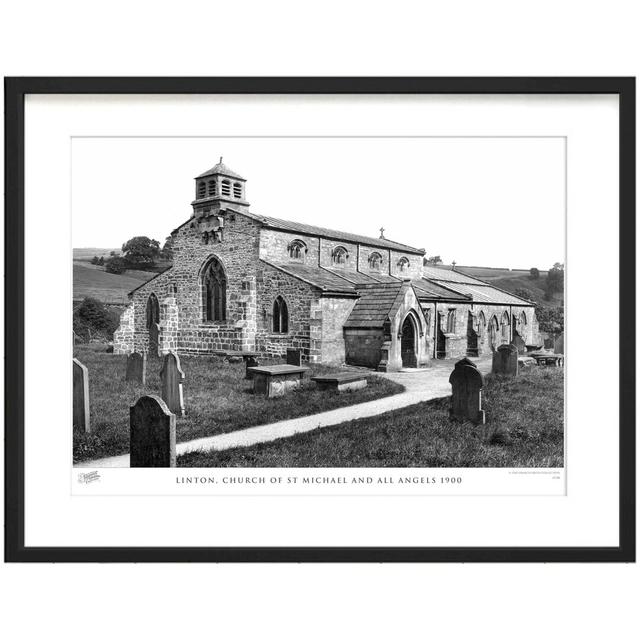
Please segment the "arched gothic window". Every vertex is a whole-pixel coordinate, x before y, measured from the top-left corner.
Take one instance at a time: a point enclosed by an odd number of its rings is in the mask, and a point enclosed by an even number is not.
[[[401,257],[397,264],[397,265],[400,272],[404,272],[408,270],[410,264],[408,259],[405,257]]]
[[[380,270],[382,263],[382,255],[376,252],[370,254],[368,261],[369,263],[369,268],[372,270]]]
[[[449,309],[447,317],[447,328],[446,332],[452,334],[456,332],[456,309]]]
[[[198,183],[197,194],[197,199],[206,197],[206,182],[202,181]]]
[[[483,336],[485,331],[486,325],[486,319],[485,315],[483,311],[480,311],[479,315],[478,316],[478,329],[477,333],[481,336]]]
[[[286,303],[282,297],[278,296],[275,300],[273,306],[273,333],[288,333],[288,311]]]
[[[214,196],[217,194],[216,181],[213,179],[208,182],[208,196]]]
[[[304,259],[304,255],[306,254],[307,250],[306,244],[302,241],[297,239],[291,242],[288,246],[288,253],[290,258],[300,260]]]
[[[503,340],[508,341],[509,337],[510,322],[509,315],[507,311],[505,311],[502,316],[501,321],[501,331]]]
[[[342,265],[346,264],[348,258],[348,254],[347,249],[341,246],[337,246],[332,252],[332,263],[336,265]]]
[[[226,287],[227,283],[225,274],[221,263],[214,257],[204,270],[202,278],[204,317],[204,321],[226,321]]]

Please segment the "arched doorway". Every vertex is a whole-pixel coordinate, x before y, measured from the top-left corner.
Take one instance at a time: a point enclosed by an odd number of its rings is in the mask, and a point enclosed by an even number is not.
[[[155,294],[151,293],[147,301],[146,310],[146,325],[149,335],[149,356],[158,356],[159,354],[160,311],[159,302]]]
[[[417,336],[415,321],[409,313],[406,317],[403,323],[401,331],[401,350],[402,366],[409,368],[417,368],[416,340]]]
[[[442,325],[444,313],[440,311],[436,316],[436,356],[438,359],[442,359],[446,358],[446,338],[444,333],[442,330]]]
[[[478,333],[474,329],[474,315],[470,312],[468,313],[467,332],[467,356],[472,357],[477,357],[479,352],[478,351]]]

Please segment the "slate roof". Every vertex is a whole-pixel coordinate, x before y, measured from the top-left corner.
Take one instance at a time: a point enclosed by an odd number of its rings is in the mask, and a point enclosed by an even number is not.
[[[354,285],[346,280],[335,275],[328,270],[317,267],[292,262],[283,264],[272,263],[266,260],[260,259],[266,264],[326,291],[338,293],[350,293],[356,296],[356,290]]]
[[[360,296],[344,326],[354,328],[381,327],[389,317],[402,290],[409,286],[408,282],[397,281],[392,283],[380,283],[376,285],[367,285],[356,288]]]
[[[427,280],[444,288],[471,299],[475,303],[480,303],[510,305],[532,305],[529,301],[497,288],[481,280],[456,271],[425,266],[422,271]]]
[[[375,284],[381,281],[374,276],[371,276],[362,272],[345,269],[336,269],[328,267],[322,267],[326,270],[337,276],[342,278],[354,284]],[[395,278],[392,280],[398,282]]]
[[[246,181],[243,177],[238,174],[230,169],[224,164],[220,162],[207,171],[199,175],[198,175],[196,179],[212,175],[223,175],[229,177]]]
[[[446,288],[439,284],[423,278],[423,279],[411,281],[419,299],[422,300],[426,299],[437,300],[445,299],[454,301],[458,300],[462,302],[469,302],[470,298],[463,294],[455,291],[450,288]]]
[[[316,226],[297,222],[284,220],[268,216],[259,215],[246,211],[241,211],[242,214],[252,218],[260,222],[266,227],[280,230],[330,238],[340,240],[346,242],[363,244],[374,247],[391,249],[403,252],[424,255],[424,249],[420,249],[386,239],[375,238]]]

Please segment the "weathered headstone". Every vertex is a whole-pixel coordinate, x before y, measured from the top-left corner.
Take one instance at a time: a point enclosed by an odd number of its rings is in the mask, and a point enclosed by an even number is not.
[[[492,366],[492,373],[501,375],[514,376],[518,375],[518,351],[515,345],[511,344],[502,344],[493,355]]]
[[[155,395],[141,396],[134,405],[130,407],[130,467],[176,467],[176,416],[171,413],[163,400]]]
[[[301,366],[302,362],[301,354],[301,350],[297,349],[293,349],[287,348],[286,364],[296,366]]]
[[[74,357],[73,360],[73,429],[86,433],[90,433],[89,380],[87,367]]]
[[[518,353],[523,355],[526,351],[526,346],[525,342],[520,335],[516,334],[513,338],[512,343],[516,348]]]
[[[183,383],[185,375],[181,368],[180,361],[177,354],[171,352],[164,356],[162,369],[160,373],[161,383],[161,392],[162,398],[171,412],[182,417],[185,415],[183,389]]]
[[[154,322],[150,324],[149,333],[149,353],[150,357],[159,357],[159,344],[160,326],[158,322]]]
[[[456,420],[469,421],[475,424],[485,424],[485,413],[482,409],[482,398],[483,378],[476,366],[465,362],[466,358],[456,364],[450,376],[449,381],[452,387],[452,397],[450,413],[450,418]]]
[[[140,383],[144,385],[146,378],[146,354],[134,352],[127,357],[127,366],[125,380],[128,381],[132,381]]]
[[[564,333],[562,333],[555,337],[554,344],[554,352],[557,354],[564,354]]]
[[[258,358],[254,356],[249,356],[245,358],[246,368],[245,379],[252,380],[253,378],[253,372],[249,369],[252,367],[256,367],[260,365]]]

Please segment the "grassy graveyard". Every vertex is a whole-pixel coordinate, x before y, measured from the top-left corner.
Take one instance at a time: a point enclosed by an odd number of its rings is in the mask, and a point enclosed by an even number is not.
[[[458,467],[563,467],[564,370],[560,368],[535,366],[521,371],[517,379],[487,375],[483,392],[483,406],[487,415],[487,424],[483,426],[464,426],[449,420],[450,397],[421,403],[385,414],[384,420],[378,417],[366,418],[268,443],[224,451],[187,454],[178,458],[177,466],[192,467]]]
[[[185,357],[180,360],[186,377],[184,386],[186,417],[177,419],[176,428],[178,442],[302,416],[400,393],[404,389],[394,382],[377,377],[370,378],[367,388],[352,393],[334,394],[319,391],[309,379],[311,375],[336,372],[343,368],[313,365],[300,390],[292,392],[281,398],[270,399],[252,394],[252,381],[244,379],[245,363],[230,364],[214,357]],[[91,434],[74,433],[73,452],[74,462],[127,453],[129,449],[129,408],[141,395],[150,394],[160,395],[160,379],[161,359],[148,359],[145,385],[125,381],[126,356],[105,353],[105,345],[77,345],[73,353],[89,370]]]

